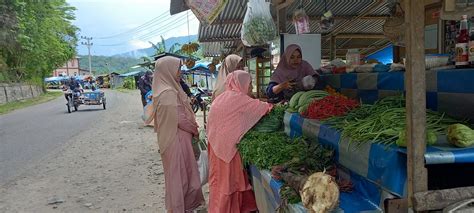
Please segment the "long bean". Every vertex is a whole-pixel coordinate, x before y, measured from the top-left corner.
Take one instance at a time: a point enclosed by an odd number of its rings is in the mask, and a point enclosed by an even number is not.
[[[395,143],[398,138],[401,131],[405,131],[406,124],[405,120],[406,116],[405,101],[403,96],[392,96],[380,100],[373,105],[362,105],[343,116],[329,118],[323,122],[340,131],[341,131],[341,140],[347,139],[350,147],[353,143],[359,146],[365,143],[377,143],[387,145],[391,145]],[[461,121],[450,118],[443,113],[439,113],[427,109],[426,118],[426,122],[427,130],[432,131],[437,134],[444,134],[448,126],[455,123],[462,123],[466,121]]]

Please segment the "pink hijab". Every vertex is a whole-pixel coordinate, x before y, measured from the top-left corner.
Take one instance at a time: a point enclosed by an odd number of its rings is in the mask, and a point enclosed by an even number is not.
[[[249,73],[241,70],[237,70],[228,75],[226,81],[226,90],[213,101],[208,118],[208,123],[207,134],[209,143],[218,158],[227,163],[231,161],[237,152],[237,145],[247,131],[248,131],[272,108],[271,104],[254,99],[248,96],[248,91],[251,81],[251,77]]]
[[[310,75],[316,74],[315,70],[312,67],[307,61],[303,60],[302,61],[298,68],[294,68],[290,67],[289,62],[292,55],[294,51],[299,50],[302,55],[301,48],[295,44],[290,44],[285,50],[277,67],[271,77],[271,82],[275,82],[279,84],[289,80],[294,80],[300,82],[305,76]]]
[[[213,100],[214,100],[221,94],[225,91],[225,87],[226,79],[227,75],[231,73],[236,70],[237,66],[242,59],[243,58],[239,56],[234,54],[230,54],[232,55],[227,56],[224,61],[221,65],[220,70],[219,69],[217,80],[215,86],[214,85]]]
[[[153,94],[153,110],[147,112],[147,121],[144,123],[151,123],[154,119],[154,127],[158,137],[158,143],[161,153],[165,152],[167,147],[171,144],[177,141],[178,123],[178,105],[184,105],[186,115],[191,121],[195,122],[195,116],[193,112],[187,96],[176,79],[177,73],[181,66],[181,60],[177,58],[168,56],[156,60],[155,69],[152,86]]]

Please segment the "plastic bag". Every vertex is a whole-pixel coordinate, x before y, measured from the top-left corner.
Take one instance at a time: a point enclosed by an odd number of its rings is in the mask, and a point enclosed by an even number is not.
[[[301,34],[310,33],[310,29],[309,18],[306,13],[304,9],[299,9],[295,11],[293,15],[293,23],[295,27],[296,34]]]
[[[317,80],[311,75],[307,75],[309,76],[305,76],[302,80],[302,82],[304,90],[311,90],[315,87]]]
[[[218,16],[221,13],[228,1],[229,0],[186,0],[186,2],[188,6],[201,23],[205,25],[212,24],[212,23]]]
[[[200,129],[198,146],[200,151],[200,153],[198,161],[197,160],[199,173],[200,174],[201,186],[205,185],[208,181],[209,171],[207,145],[207,137],[206,133],[204,129]]]
[[[207,150],[201,150],[201,153],[199,158],[197,162],[198,163],[199,175],[200,173],[201,186],[203,186],[207,183],[208,183],[209,170],[208,165],[208,154]]]
[[[275,40],[277,33],[276,28],[271,15],[270,10],[270,3],[263,0],[250,0],[247,4],[247,9],[242,28],[241,33],[241,38],[244,45],[249,46],[257,46],[264,45],[274,40]]]

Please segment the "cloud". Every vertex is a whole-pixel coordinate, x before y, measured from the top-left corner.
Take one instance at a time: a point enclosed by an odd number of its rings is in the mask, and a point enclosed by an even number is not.
[[[131,40],[129,43],[132,48],[135,49],[141,49],[151,47],[151,44],[147,42],[139,40]]]

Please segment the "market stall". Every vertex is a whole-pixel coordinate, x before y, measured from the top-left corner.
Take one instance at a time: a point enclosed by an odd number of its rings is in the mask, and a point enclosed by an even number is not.
[[[442,171],[454,177],[446,182],[452,182],[443,186],[438,182],[429,180],[441,170],[432,165],[448,165],[453,168],[465,165],[470,169],[474,162],[474,148],[454,147],[451,139],[447,140],[445,131],[455,123],[470,125],[464,118],[474,119],[474,107],[473,70],[426,70],[433,65],[427,59],[425,67],[425,53],[444,53],[443,48],[452,49],[449,45],[442,46],[442,38],[438,37],[445,26],[439,18],[440,7],[446,3],[439,1],[416,1],[402,2],[404,10],[400,6],[400,11],[390,12],[393,7],[390,1],[327,1],[322,5],[316,1],[305,2],[301,1],[284,0],[273,1],[280,34],[291,33],[300,33],[301,29],[297,27],[295,15],[303,8],[307,15],[305,19],[310,22],[309,32],[322,35],[321,54],[323,59],[345,58],[350,72],[370,72],[365,73],[330,74],[323,76],[322,80],[339,92],[364,104],[370,104],[374,107],[386,97],[405,97],[404,103],[393,110],[399,113],[396,122],[398,128],[393,137],[379,138],[378,133],[368,138],[354,137],[340,126],[346,123],[327,123],[322,119],[308,119],[307,109],[291,109],[285,113],[283,120],[286,134],[297,141],[299,136],[307,136],[313,143],[331,147],[334,151],[334,162],[337,166],[337,174],[333,176],[335,180],[351,181],[350,190],[341,190],[337,211],[350,212],[370,211],[381,212],[398,205],[398,210],[403,212],[409,208],[419,211],[441,209],[433,207],[435,202],[426,200],[415,202],[415,195],[422,193],[437,193],[436,189],[445,189],[474,185],[471,180],[461,179],[459,173]],[[233,52],[248,53],[240,40],[248,40],[239,32],[244,32],[246,14],[245,7],[235,1],[230,1],[222,10],[213,23],[200,26],[199,40],[204,43],[205,52],[213,56]],[[282,198],[282,192],[286,192],[287,181],[276,180],[274,172],[269,166],[259,165],[260,160],[247,160],[260,212],[275,212],[277,208],[288,202],[288,197]],[[394,62],[402,62],[401,58],[405,57],[406,72],[387,72],[390,68],[381,71],[368,64],[370,71],[352,69],[359,65],[363,55],[368,55],[386,47],[391,42],[405,47],[394,47]],[[295,203],[287,206],[290,212],[305,212],[308,205]],[[425,148],[425,141],[432,141],[432,126],[437,126],[434,143]],[[405,140],[405,149],[394,144],[400,140]],[[472,177],[474,171],[461,170],[465,176]],[[373,124],[364,129],[374,129],[377,123]],[[352,107],[347,113],[358,110]],[[244,161],[247,154],[241,151]],[[453,35],[451,28],[445,31]],[[293,139],[285,139],[290,145]],[[343,113],[333,117],[344,117]],[[283,162],[279,162],[271,166],[277,166]],[[385,120],[386,124],[390,124],[390,120]],[[356,52],[357,57],[350,56]],[[351,146],[352,142],[359,146]],[[390,133],[382,132],[385,136]]]
[[[187,67],[183,65],[181,69],[182,70],[182,74],[186,76],[185,79],[187,83],[191,85],[195,85],[202,88],[206,88],[208,91],[212,91],[217,77],[217,73],[216,72],[212,73],[211,72],[209,68],[210,63],[206,62],[198,62],[191,68],[187,68]]]
[[[395,136],[391,141],[387,141],[382,138],[374,142],[350,141],[345,132],[339,129],[352,124],[347,120],[340,120],[348,123],[338,123],[325,120],[312,119],[298,113],[292,113],[287,111],[283,119],[286,134],[292,137],[298,137],[305,136],[315,142],[334,149],[334,161],[338,166],[338,178],[343,178],[352,182],[353,188],[351,192],[341,192],[339,199],[339,209],[345,212],[376,211],[384,211],[386,200],[407,198],[407,149],[394,144],[400,132],[396,132]],[[427,165],[444,164],[453,164],[468,165],[474,163],[474,147],[459,148],[449,143],[445,132],[449,123],[464,122],[460,120],[449,120],[443,116],[430,111],[428,116],[440,116],[435,118],[440,123],[446,122],[443,130],[435,136],[434,144],[428,147],[424,156]],[[258,199],[260,211],[271,212],[278,208],[282,202],[281,195],[282,182],[273,179],[270,171],[251,166],[250,171],[252,176],[254,189]],[[447,180],[451,182],[455,179],[460,182],[473,184],[469,177],[474,173],[464,171],[460,174],[450,173],[453,179]],[[291,211],[304,212],[301,204],[290,206]],[[469,111],[458,109],[455,115],[473,115]],[[473,103],[467,103],[465,109],[470,110],[474,107]],[[430,188],[441,188],[435,183],[430,184]],[[391,124],[394,129],[404,123]],[[473,96],[473,90],[467,94]],[[472,88],[466,87],[463,92]],[[355,124],[363,128],[363,124]],[[361,94],[358,98],[362,97],[366,94]],[[398,96],[393,96],[388,99],[391,99]]]

